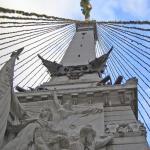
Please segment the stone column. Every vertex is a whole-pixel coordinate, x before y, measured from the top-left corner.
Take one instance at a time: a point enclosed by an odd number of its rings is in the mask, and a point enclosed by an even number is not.
[[[72,93],[72,103],[73,105],[77,105],[78,103],[78,93],[74,93],[73,95]]]
[[[63,96],[61,95],[59,95],[57,96],[60,104],[63,105],[64,103]]]
[[[120,104],[125,104],[125,90],[119,90],[118,93],[120,102],[122,103]]]
[[[88,92],[87,94],[86,92],[88,104],[91,105],[92,104],[94,99],[93,100],[94,94],[93,92]]]
[[[109,91],[106,91],[102,92],[104,99],[104,105],[107,106],[111,106],[112,104],[109,96],[110,92]]]

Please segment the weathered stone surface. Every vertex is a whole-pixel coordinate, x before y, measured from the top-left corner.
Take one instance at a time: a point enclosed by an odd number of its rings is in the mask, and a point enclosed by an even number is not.
[[[139,143],[134,143],[132,144],[118,145],[113,145],[107,148],[107,150],[148,150],[148,148],[146,144],[145,143],[137,144]]]
[[[23,48],[22,48],[17,51],[12,53],[11,57],[3,67],[0,71],[0,149],[4,141],[4,137],[6,130],[7,126],[7,122],[10,114],[10,112],[12,116],[17,118],[17,119],[23,116],[23,112],[21,107],[18,103],[18,101],[14,95],[13,88],[12,90],[13,85],[13,81],[14,69],[15,62],[21,52],[22,52]],[[17,110],[14,109],[17,108]]]
[[[144,126],[141,122],[135,122],[125,123],[127,122],[122,123],[118,124],[120,123],[110,123],[112,122],[108,123],[105,126],[105,131],[107,134],[111,134],[116,136],[117,137],[133,136],[143,136],[141,135],[145,136],[146,134],[146,130]]]

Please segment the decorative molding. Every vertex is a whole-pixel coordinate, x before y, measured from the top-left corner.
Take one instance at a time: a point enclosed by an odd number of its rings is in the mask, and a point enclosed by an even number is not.
[[[146,133],[146,130],[143,123],[139,122],[135,122],[131,123],[124,123],[120,124],[114,123],[109,123],[106,125],[105,126],[105,133],[111,135],[113,135],[117,137],[131,136],[144,135],[145,137]]]

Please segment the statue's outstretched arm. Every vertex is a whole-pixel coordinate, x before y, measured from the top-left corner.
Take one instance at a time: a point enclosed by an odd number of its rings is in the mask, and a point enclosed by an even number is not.
[[[57,96],[56,91],[53,92],[54,99],[54,103],[58,111],[59,110],[62,108],[63,108],[61,104],[60,106]]]
[[[93,114],[102,113],[103,112],[103,108],[99,106],[92,106],[90,107],[85,110],[81,110],[81,112],[77,111],[79,112],[76,113],[83,114],[83,116],[89,116],[87,115]]]
[[[95,150],[99,150],[99,148],[101,148],[105,146],[112,141],[113,137],[112,136],[108,136],[106,137],[102,139],[102,138],[98,141],[96,141],[95,148]]]

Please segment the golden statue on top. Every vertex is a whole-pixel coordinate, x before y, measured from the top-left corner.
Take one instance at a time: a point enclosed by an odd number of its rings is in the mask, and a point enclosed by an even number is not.
[[[81,11],[82,9],[82,14],[85,16],[85,20],[88,21],[90,17],[90,12],[92,8],[92,7],[89,1],[91,0],[81,0],[80,5],[82,7]]]

